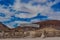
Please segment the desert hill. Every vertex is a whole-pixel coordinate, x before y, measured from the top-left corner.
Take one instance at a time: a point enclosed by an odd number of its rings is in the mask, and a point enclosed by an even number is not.
[[[11,28],[9,28],[5,25],[0,22],[0,30],[7,31],[10,29]]]
[[[39,24],[40,26],[40,28],[51,27],[57,29],[59,29],[60,31],[60,20],[46,20],[48,21],[44,21],[35,23],[35,24]]]

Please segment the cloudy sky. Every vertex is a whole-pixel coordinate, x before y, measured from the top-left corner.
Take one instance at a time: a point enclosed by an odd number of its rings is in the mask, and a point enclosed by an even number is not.
[[[60,0],[0,0],[0,22],[1,22],[10,28],[14,28],[18,26],[22,23],[30,23],[42,21],[47,20],[60,20]]]

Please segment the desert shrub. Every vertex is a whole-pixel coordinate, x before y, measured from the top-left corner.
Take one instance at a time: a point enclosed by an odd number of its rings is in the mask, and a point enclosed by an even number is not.
[[[50,30],[47,34],[47,37],[55,37],[55,32],[51,31]]]
[[[31,34],[27,31],[25,32],[24,33],[24,37],[26,37],[30,35]]]

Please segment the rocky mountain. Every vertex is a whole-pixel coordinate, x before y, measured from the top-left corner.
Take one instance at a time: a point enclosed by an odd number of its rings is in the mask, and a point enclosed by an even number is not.
[[[10,29],[11,28],[9,28],[5,25],[0,22],[0,30],[7,31]]]
[[[40,28],[51,27],[56,29],[60,29],[60,20],[45,20],[47,21],[43,21],[35,23],[35,24],[39,24],[40,26]]]

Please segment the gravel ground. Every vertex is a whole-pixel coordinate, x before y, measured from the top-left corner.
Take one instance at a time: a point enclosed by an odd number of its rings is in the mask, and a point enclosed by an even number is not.
[[[15,38],[13,39],[14,38],[10,39],[12,38],[7,39],[9,38],[5,39],[0,39],[1,40],[60,40],[60,37],[50,37],[48,38]]]

